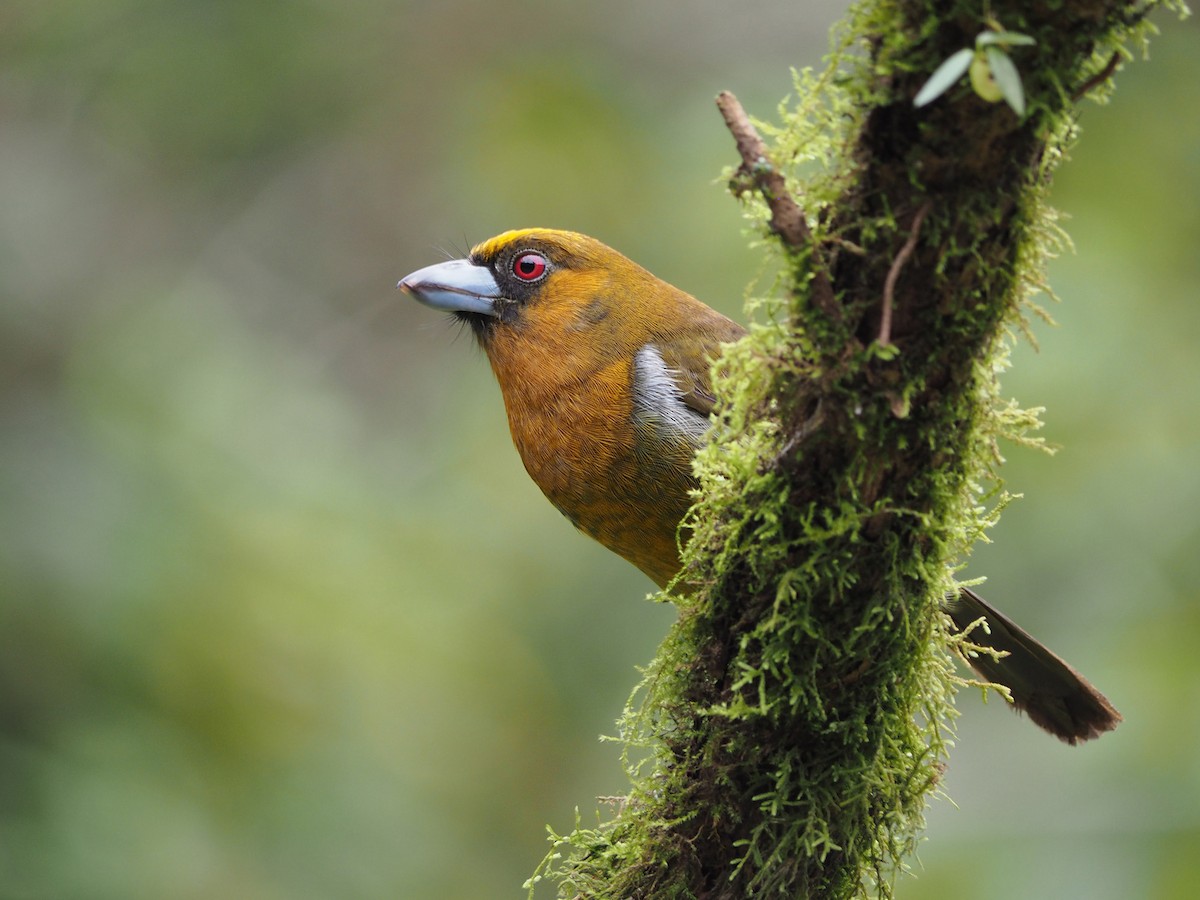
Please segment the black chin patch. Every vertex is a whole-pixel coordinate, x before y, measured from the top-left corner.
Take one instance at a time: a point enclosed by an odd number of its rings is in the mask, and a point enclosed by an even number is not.
[[[482,344],[486,343],[492,329],[496,323],[496,319],[488,315],[477,313],[458,311],[453,314],[455,319],[469,326],[476,339]]]

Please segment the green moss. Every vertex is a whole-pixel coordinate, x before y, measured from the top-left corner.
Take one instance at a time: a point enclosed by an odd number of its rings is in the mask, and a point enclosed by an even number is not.
[[[758,305],[777,312],[726,353],[714,372],[721,403],[713,443],[696,458],[700,489],[678,599],[682,615],[651,664],[620,725],[632,790],[609,821],[559,837],[537,878],[552,877],[565,897],[659,898],[887,896],[922,834],[924,809],[937,788],[952,736],[953,694],[960,685],[949,652],[969,636],[948,636],[939,601],[953,586],[953,574],[1008,501],[998,474],[1001,439],[1036,444],[1037,414],[1001,398],[998,381],[1012,336],[1026,330],[1032,295],[1044,288],[1042,266],[1063,239],[1044,197],[1048,179],[1075,133],[1070,97],[1141,27],[1135,8],[1066,0],[1059,5],[884,2],[856,6],[838,36],[826,71],[796,73],[796,102],[767,133],[811,224],[812,245],[787,248],[770,233],[765,205],[751,198],[746,213],[783,271],[783,300]],[[910,102],[928,72],[987,26],[985,11],[1039,42],[1017,58],[1029,103],[1025,119],[956,88],[920,113]],[[894,280],[892,337],[879,340],[883,294],[901,247],[916,232],[915,249]],[[837,297],[833,309],[813,297],[818,274],[828,278]]]

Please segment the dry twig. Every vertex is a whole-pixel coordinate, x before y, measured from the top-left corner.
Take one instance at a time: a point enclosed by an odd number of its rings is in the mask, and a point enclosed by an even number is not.
[[[815,247],[811,247],[811,234],[804,212],[790,194],[783,173],[769,160],[767,147],[735,95],[728,91],[722,91],[715,101],[734,139],[742,161],[737,174],[762,195],[771,213],[770,226],[787,246],[795,250],[810,248],[814,255],[813,301],[817,307],[835,320],[841,320],[841,311],[836,301],[827,270]],[[740,192],[739,187],[743,182],[735,182],[735,190]]]
[[[931,207],[931,202],[927,200],[918,210],[913,219],[907,240],[894,259],[885,279],[879,333],[877,341],[880,346],[889,346],[891,342],[891,333],[894,303],[894,292],[896,283],[903,267],[914,251],[918,240],[921,226]]]

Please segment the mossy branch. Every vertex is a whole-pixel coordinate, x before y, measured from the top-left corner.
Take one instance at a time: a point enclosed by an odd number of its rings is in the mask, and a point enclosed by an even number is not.
[[[635,784],[611,821],[558,838],[545,870],[565,897],[699,898],[888,896],[922,829],[924,809],[944,767],[955,680],[939,601],[953,585],[952,575],[1003,504],[995,442],[1036,423],[1036,417],[998,401],[997,379],[1011,331],[1021,328],[1029,295],[1043,285],[1041,266],[1058,233],[1043,200],[1050,176],[1073,138],[1077,95],[1108,87],[1128,40],[1144,38],[1147,3],[1095,0],[970,2],[965,0],[876,0],[853,9],[825,76],[798,75],[799,108],[785,110],[769,150],[730,94],[719,101],[742,160],[730,183],[783,265],[786,306],[725,354],[715,375],[723,401],[714,444],[697,459],[701,486],[681,581],[681,617],[654,661],[622,727]],[[988,28],[1031,36],[1035,43],[1010,50],[1023,88],[1025,116],[976,94],[965,80],[919,110],[912,99],[937,67]],[[801,189],[794,171],[817,163]]]

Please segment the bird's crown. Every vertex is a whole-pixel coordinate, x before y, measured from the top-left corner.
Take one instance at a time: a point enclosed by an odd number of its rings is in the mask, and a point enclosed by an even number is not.
[[[581,233],[544,228],[527,228],[507,231],[478,244],[471,251],[471,259],[478,263],[490,264],[506,254],[517,250],[534,249],[544,252],[560,265],[582,266],[602,263],[605,259],[619,254],[599,241]]]

